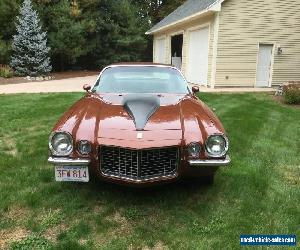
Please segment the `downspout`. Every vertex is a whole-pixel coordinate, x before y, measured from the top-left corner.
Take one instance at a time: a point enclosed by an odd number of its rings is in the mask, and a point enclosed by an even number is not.
[[[215,87],[216,80],[217,66],[218,46],[219,30],[219,23],[220,15],[220,11],[219,11],[215,13],[214,29],[213,44],[212,61],[211,78],[210,87],[213,88]]]

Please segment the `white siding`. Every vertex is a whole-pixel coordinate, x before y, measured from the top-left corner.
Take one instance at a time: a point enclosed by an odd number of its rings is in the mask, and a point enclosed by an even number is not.
[[[300,80],[300,0],[267,0],[263,1],[259,0],[226,0],[222,5],[222,10],[220,13],[220,20],[218,39],[218,46],[216,68],[216,86],[254,86],[256,79],[257,58],[259,46],[259,43],[274,44],[275,48],[272,77],[272,85],[277,85],[290,80]],[[284,54],[280,55],[277,52],[277,46],[281,46]]]

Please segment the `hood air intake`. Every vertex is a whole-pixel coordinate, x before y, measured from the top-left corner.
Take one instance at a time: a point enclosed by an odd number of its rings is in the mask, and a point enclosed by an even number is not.
[[[134,121],[135,126],[137,131],[143,130],[150,117],[153,115],[160,106],[160,100],[156,95],[148,94],[129,94],[125,96],[124,96],[122,104],[124,108],[132,118]]]

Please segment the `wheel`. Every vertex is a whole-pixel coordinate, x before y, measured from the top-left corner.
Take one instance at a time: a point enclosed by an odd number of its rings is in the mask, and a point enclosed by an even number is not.
[[[206,176],[205,176],[201,178],[202,183],[206,184],[207,185],[213,185],[214,181],[214,174]]]
[[[188,177],[181,179],[181,181],[184,185],[191,186],[201,186],[206,185],[210,186],[213,185],[214,181],[214,174],[209,174],[211,175],[202,176],[198,176]]]

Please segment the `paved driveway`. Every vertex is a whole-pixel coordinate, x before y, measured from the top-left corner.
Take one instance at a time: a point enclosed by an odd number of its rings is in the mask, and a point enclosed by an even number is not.
[[[61,92],[83,92],[83,85],[87,83],[88,84],[93,85],[97,79],[97,75],[92,76],[80,77],[59,80],[55,80],[38,82],[31,82],[15,84],[0,85],[0,94],[25,93],[38,93]],[[268,88],[221,88],[213,89],[204,87],[200,87],[200,92],[274,92],[276,89]]]
[[[54,80],[38,82],[31,82],[15,84],[0,85],[0,94],[23,93],[37,93],[60,92],[83,92],[83,85],[87,83],[93,85],[97,79],[97,75],[93,76],[89,76],[72,78],[59,80]]]

